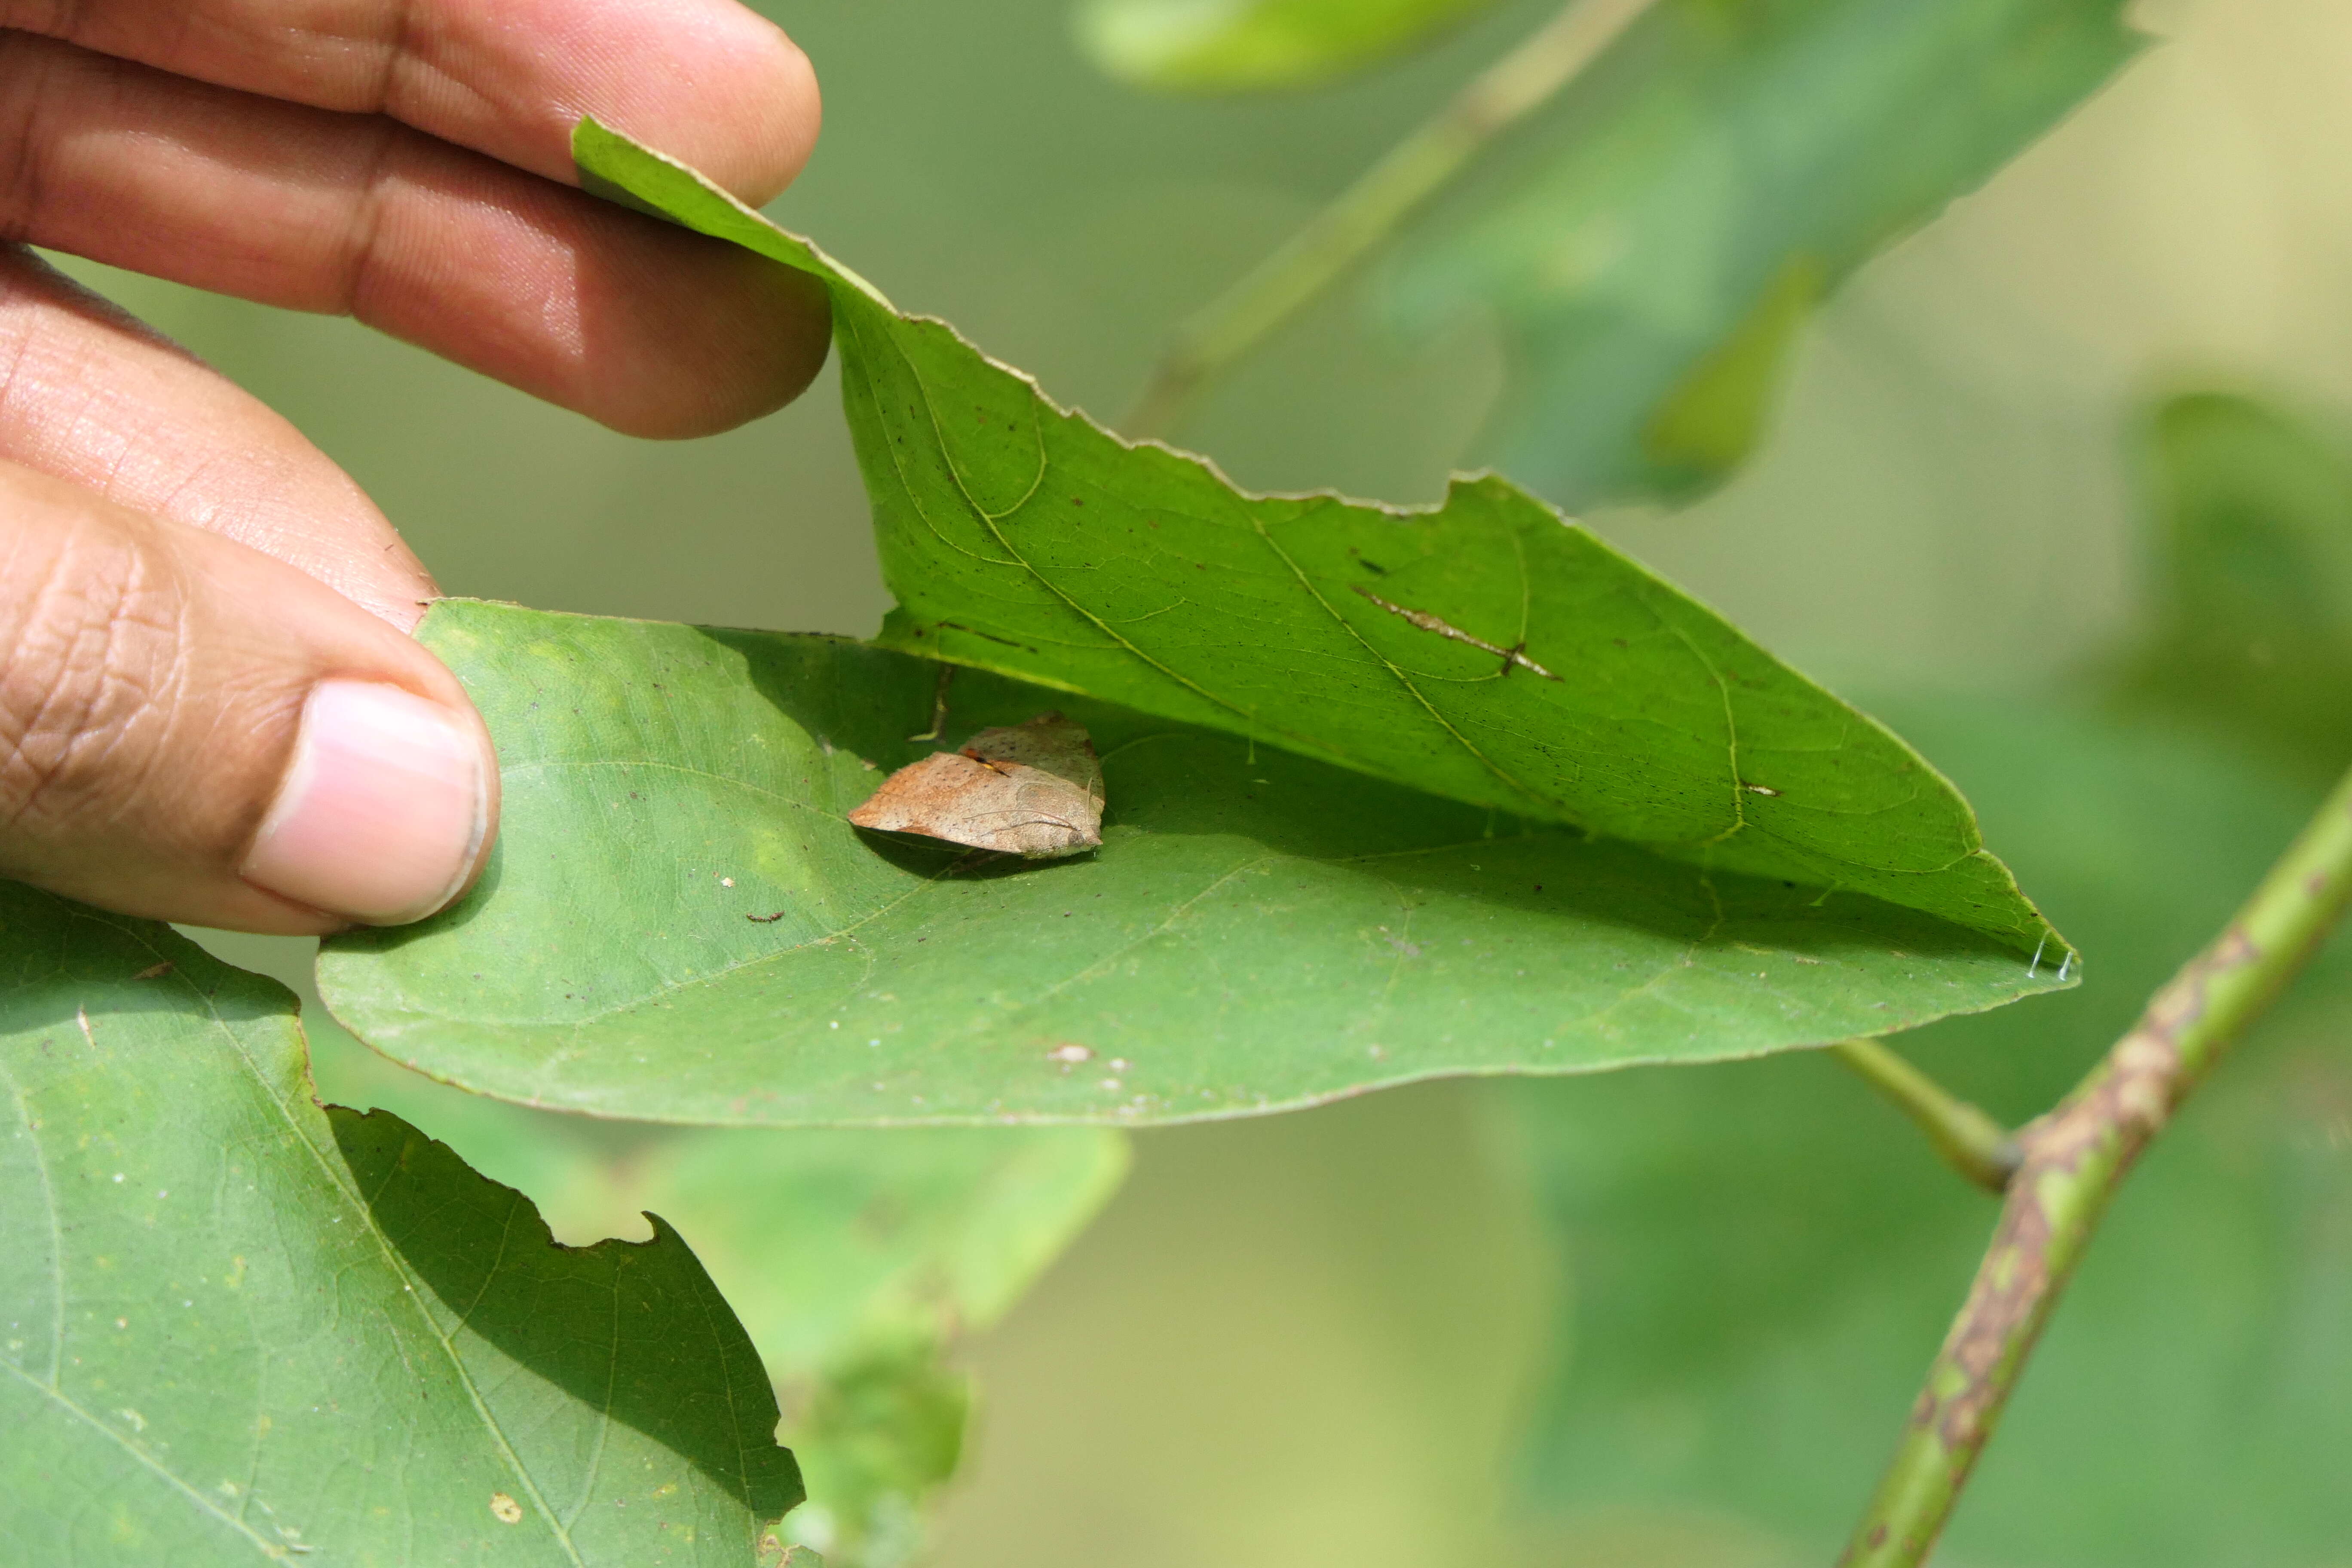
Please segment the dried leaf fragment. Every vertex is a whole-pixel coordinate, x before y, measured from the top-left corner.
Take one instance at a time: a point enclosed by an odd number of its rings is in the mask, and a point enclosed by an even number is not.
[[[1066,858],[1099,846],[1103,791],[1100,767],[1086,730],[1056,712],[1046,712],[1020,725],[981,731],[958,752],[939,752],[891,773],[873,796],[848,816],[852,825],[868,829],[916,834],[979,848],[1038,859]]]

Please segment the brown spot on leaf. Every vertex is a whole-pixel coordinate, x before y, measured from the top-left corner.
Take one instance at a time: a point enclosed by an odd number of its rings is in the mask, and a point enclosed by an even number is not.
[[[1460,629],[1431,612],[1412,608],[1387,600],[1359,585],[1351,585],[1354,592],[1381,609],[1426,632],[1475,647],[1502,660],[1500,674],[1507,676],[1513,668],[1523,668],[1545,679],[1559,681],[1561,678],[1527,656],[1525,639],[1508,649]]]

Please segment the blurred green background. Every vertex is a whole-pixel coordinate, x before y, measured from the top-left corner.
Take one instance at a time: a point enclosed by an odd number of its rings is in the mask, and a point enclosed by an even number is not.
[[[1030,1296],[960,1352],[978,1384],[978,1421],[935,1542],[950,1568],[1763,1564],[1822,1561],[1865,1492],[1992,1217],[1893,1117],[1821,1059],[1538,1085],[1434,1085],[1283,1119],[1141,1134],[1127,1184]],[[2223,451],[2222,494],[2323,531],[2349,517],[2332,443],[2352,392],[2352,11],[2339,0],[2158,0],[2134,15],[2161,43],[1990,185],[1864,269],[1801,333],[1791,384],[1758,461],[1687,511],[1611,510],[1593,525],[1917,742],[1980,805],[1989,839],[2090,957],[2082,992],[1905,1042],[1954,1082],[2013,1119],[2044,1106],[2248,883],[2341,757],[2293,727],[2344,710],[2345,584],[2321,582],[2317,634],[2277,655],[2231,641],[2259,685],[2284,657],[2315,695],[2266,719],[2221,687],[2185,693],[2147,640],[2208,619],[2163,577],[2162,524],[2190,501],[2149,455],[2156,401],[2188,387],[2260,392],[2316,430],[2284,458]],[[1140,385],[1159,340],[1551,5],[1505,4],[1424,55],[1318,94],[1230,101],[1152,99],[1100,78],[1077,54],[1065,0],[761,0],[818,62],[827,128],[810,172],[774,208],[909,307],[942,315],[1064,400],[1114,419]],[[1955,1564],[2352,1564],[2352,981],[2328,971],[2228,1069],[2125,1199],[1938,1561]],[[666,447],[621,438],[342,321],[294,317],[77,265],[76,269],[284,412],[372,491],[449,592],[604,614],[865,634],[886,607],[831,377],[785,414],[721,438]],[[1475,318],[1421,340],[1384,335],[1351,284],[1254,358],[1185,433],[1244,484],[1430,500],[1490,417],[1505,375],[1497,332]],[[326,1092],[394,1106],[547,1205],[573,1239],[633,1223],[583,1170],[644,1152],[625,1129],[543,1137],[415,1083],[319,1027]],[[809,1265],[785,1238],[688,1237],[749,1280]],[[296,947],[245,942],[232,956],[296,973]]]

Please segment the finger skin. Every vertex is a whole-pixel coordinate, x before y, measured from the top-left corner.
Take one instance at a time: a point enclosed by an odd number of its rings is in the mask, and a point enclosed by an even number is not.
[[[82,289],[21,247],[0,247],[0,457],[77,484],[121,507],[220,534],[292,564],[404,631],[412,630],[438,590],[389,522],[356,484],[275,411],[96,296]]]
[[[345,314],[630,434],[672,437],[710,434],[773,410],[806,388],[828,350],[830,324],[821,284],[747,252],[598,201],[379,117],[330,113],[207,86],[20,33],[0,36],[0,234],[185,283],[293,309]]]
[[[455,678],[422,647],[293,567],[215,534],[134,513],[44,473],[0,462],[0,874],[130,915],[271,933],[321,933],[344,921],[261,890],[238,875],[288,769],[306,699],[320,681],[340,677],[398,687],[479,724]],[[483,835],[471,875],[478,875],[491,838]]]
[[[778,195],[800,171],[816,140],[822,110],[811,63],[781,29],[731,0],[0,0],[0,26],[38,33],[182,76],[318,108],[392,117],[429,134],[556,180],[571,181],[570,129],[585,113],[694,164],[755,205]]]

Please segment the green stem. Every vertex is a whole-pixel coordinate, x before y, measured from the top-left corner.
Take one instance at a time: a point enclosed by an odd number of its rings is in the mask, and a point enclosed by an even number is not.
[[[2024,1157],[1970,1292],[1931,1369],[1895,1458],[1841,1563],[1844,1568],[1910,1568],[1926,1561],[2002,1410],[2026,1360],[2114,1194],[2135,1161],[2221,1056],[2267,1007],[2341,915],[2352,892],[2352,776],[2348,774],[2223,931],[2152,997],[2141,1018],[2058,1108],[2020,1133]]]
[[[1956,1098],[1916,1067],[1874,1038],[1858,1038],[1836,1044],[1830,1048],[1923,1129],[1942,1156],[1965,1177],[1998,1194],[2005,1192],[2023,1156],[2017,1139],[1979,1107]]]
[[[1248,352],[1367,255],[1495,139],[1556,96],[1612,41],[1657,0],[1572,0],[1558,16],[1465,87],[1446,107],[1398,144],[1253,271],[1179,328],[1122,428],[1131,436],[1166,434],[1183,416],[1209,380]]]

